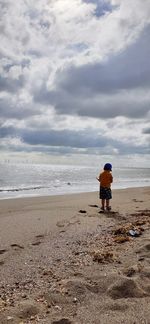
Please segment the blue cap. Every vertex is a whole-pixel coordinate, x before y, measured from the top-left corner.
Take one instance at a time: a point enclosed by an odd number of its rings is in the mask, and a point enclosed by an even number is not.
[[[111,171],[112,171],[112,165],[110,163],[106,163],[104,166],[104,170]]]

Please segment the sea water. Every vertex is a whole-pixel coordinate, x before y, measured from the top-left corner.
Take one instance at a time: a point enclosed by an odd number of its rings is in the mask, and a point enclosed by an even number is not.
[[[101,170],[93,166],[73,165],[65,165],[43,164],[35,164],[13,163],[0,163],[0,199],[33,196],[69,194],[74,193],[99,191],[99,184],[96,178]],[[114,168],[113,173],[114,181],[112,185],[112,189],[128,188],[133,187],[137,187],[150,186],[150,168]]]

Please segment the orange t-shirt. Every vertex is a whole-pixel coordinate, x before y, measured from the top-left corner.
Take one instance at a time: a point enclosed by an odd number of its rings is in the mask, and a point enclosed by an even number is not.
[[[109,172],[111,171],[107,171],[105,170],[101,173],[100,173],[99,177],[100,185],[103,187],[110,188],[111,186],[112,181],[113,183],[113,178],[111,173]]]

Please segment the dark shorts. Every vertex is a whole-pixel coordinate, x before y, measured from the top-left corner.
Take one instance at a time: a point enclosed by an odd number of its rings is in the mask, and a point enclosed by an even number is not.
[[[99,198],[102,199],[106,199],[107,200],[112,199],[112,197],[111,188],[101,187],[100,185]]]

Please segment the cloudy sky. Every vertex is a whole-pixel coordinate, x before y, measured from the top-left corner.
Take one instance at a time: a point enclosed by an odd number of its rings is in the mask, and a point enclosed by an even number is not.
[[[71,158],[77,161],[85,161],[104,156],[108,156],[111,161],[136,161],[141,165],[148,165],[148,157],[150,145],[150,17],[150,0],[27,0],[0,0],[1,23],[0,62],[0,142],[1,158],[36,159],[40,161],[58,159],[62,161],[67,161]]]

